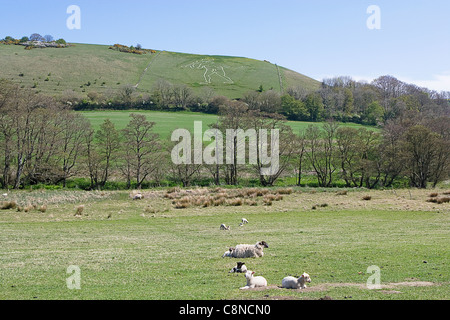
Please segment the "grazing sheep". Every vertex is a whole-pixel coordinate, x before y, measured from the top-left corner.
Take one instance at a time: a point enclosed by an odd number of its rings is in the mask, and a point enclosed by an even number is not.
[[[224,225],[226,224],[221,224],[220,229],[221,230],[229,230],[232,228],[229,226]]]
[[[9,194],[6,193],[2,194],[3,197],[7,197],[8,195]]]
[[[142,200],[144,198],[142,194],[141,193],[137,193],[139,194],[134,195],[133,200]]]
[[[242,224],[247,224],[248,222],[248,220],[244,218],[242,218]]]
[[[261,257],[264,255],[263,250],[265,248],[269,248],[268,244],[264,241],[259,241],[261,242],[258,242],[254,245],[242,244],[236,246],[229,256],[229,257],[238,258],[246,258]]]
[[[255,276],[252,275],[256,272],[248,270],[245,275],[245,277],[247,280],[247,285],[244,287],[239,288],[242,290],[243,290],[251,288],[262,287],[268,286],[267,285],[267,281],[264,277],[260,276],[253,277]]]
[[[312,282],[310,277],[307,273],[303,273],[301,277],[297,278],[291,276],[285,277],[282,281],[282,288],[293,289],[305,289],[306,287],[305,283],[308,282],[308,283]]]
[[[230,247],[223,255],[222,258],[227,257],[231,257],[233,252],[235,249],[234,247]]]
[[[244,262],[237,262],[237,265],[230,270],[229,273],[246,273],[247,271],[247,267],[246,267]]]

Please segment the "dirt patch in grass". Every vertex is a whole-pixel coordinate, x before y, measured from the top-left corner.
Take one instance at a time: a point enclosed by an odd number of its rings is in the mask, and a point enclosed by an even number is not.
[[[346,287],[353,287],[359,289],[368,289],[365,283],[324,283],[302,289],[285,289],[280,286],[275,285],[271,285],[264,287],[254,288],[250,289],[246,289],[246,291],[261,291],[273,289],[290,290],[298,292],[318,292],[325,291],[331,288]],[[418,281],[413,281],[411,282],[389,283],[380,285],[380,289],[392,289],[402,287],[426,287],[438,285],[438,284],[432,282]]]

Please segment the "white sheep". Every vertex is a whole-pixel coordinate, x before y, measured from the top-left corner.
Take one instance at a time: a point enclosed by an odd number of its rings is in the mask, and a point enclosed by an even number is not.
[[[243,290],[251,288],[262,287],[268,286],[267,285],[267,281],[264,277],[260,276],[253,277],[255,276],[252,275],[256,272],[248,270],[245,275],[246,281],[247,279],[247,285],[244,287],[239,288],[242,290]]]
[[[221,224],[220,229],[221,230],[229,230],[232,228],[229,226],[224,225],[226,224]]]
[[[242,224],[244,224],[248,223],[248,220],[246,218],[242,218]]]
[[[230,270],[229,273],[246,273],[247,271],[247,267],[246,267],[244,262],[237,262],[237,265]]]
[[[140,193],[139,193],[135,195],[134,194],[133,200],[141,200],[145,197]]]
[[[226,255],[229,257],[236,258],[244,258],[263,257],[264,253],[263,254],[263,249],[269,247],[267,243],[264,241],[259,241],[261,242],[257,242],[255,245],[243,244],[238,245],[233,249],[235,250],[230,251],[230,255]]]
[[[285,277],[282,281],[282,288],[293,289],[305,289],[306,287],[306,282],[310,283],[311,281],[309,274],[305,273],[304,273],[298,278],[296,278],[291,276]]]

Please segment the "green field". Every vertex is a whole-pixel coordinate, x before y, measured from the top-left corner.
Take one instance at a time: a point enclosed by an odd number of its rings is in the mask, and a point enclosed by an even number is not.
[[[81,113],[89,119],[94,129],[98,129],[105,119],[110,119],[115,125],[117,129],[123,129],[130,120],[129,114],[134,113],[142,114],[146,115],[147,119],[156,123],[153,131],[157,133],[163,138],[169,137],[173,131],[178,128],[184,128],[193,131],[194,125],[194,121],[203,121],[203,130],[207,130],[209,124],[216,123],[218,117],[214,115],[190,112],[170,112],[148,111],[128,111],[85,111]],[[310,125],[319,126],[323,125],[322,123],[312,122],[288,121],[288,123],[297,134],[301,130],[305,129]],[[370,130],[378,130],[374,127],[364,126],[352,123],[340,124],[347,127],[362,128],[366,128]]]
[[[16,200],[21,205],[31,202],[38,204],[47,203],[48,209],[44,213],[34,210],[28,213],[0,209],[0,299],[172,299],[176,300],[235,299],[317,299],[326,296],[336,299],[418,299],[449,299],[450,280],[449,265],[449,203],[439,206],[426,202],[427,190],[370,191],[372,201],[361,200],[369,191],[350,191],[346,196],[337,196],[334,189],[325,192],[301,189],[268,207],[260,205],[235,207],[225,206],[202,208],[174,209],[170,200],[163,197],[165,191],[144,191],[145,200],[133,201],[126,192],[38,191],[20,191],[8,194],[8,199]],[[269,287],[257,290],[239,290],[245,283],[244,276],[228,273],[238,260],[221,257],[227,247],[242,243],[254,243],[264,239],[269,245],[263,258],[244,259],[248,268],[267,279]],[[278,288],[284,276],[310,273],[312,280],[307,289],[298,291]],[[74,265],[81,269],[81,290],[69,290],[66,284],[67,268]],[[370,275],[366,273],[368,266],[379,266],[382,289],[370,290],[365,286]],[[86,205],[81,217],[74,216],[76,205]],[[232,226],[230,231],[218,230],[221,222]],[[328,203],[326,208],[311,209],[312,204]],[[242,216],[250,222],[242,228],[238,226]]]
[[[84,44],[76,44],[72,47],[56,49],[50,48],[44,49],[24,50],[23,46],[6,45],[0,44],[0,78],[5,78],[28,88],[34,87],[38,91],[57,96],[67,90],[73,90],[84,95],[92,91],[101,92],[113,91],[125,85],[135,85],[139,83],[138,92],[151,92],[155,83],[162,78],[174,84],[186,84],[199,95],[205,87],[212,88],[217,95],[224,95],[232,99],[240,97],[246,92],[257,90],[261,84],[267,90],[272,88],[277,91],[291,87],[301,86],[307,89],[315,89],[319,87],[320,82],[295,72],[275,65],[271,63],[247,58],[235,57],[198,55],[163,51],[153,54],[139,55],[120,52],[108,49],[109,46]]]

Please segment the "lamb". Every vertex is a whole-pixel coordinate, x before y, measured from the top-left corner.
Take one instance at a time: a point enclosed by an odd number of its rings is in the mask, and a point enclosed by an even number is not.
[[[237,266],[233,267],[229,272],[230,273],[246,273],[247,271],[247,267],[246,267],[244,262],[237,262]]]
[[[242,290],[243,290],[251,288],[262,287],[268,286],[267,285],[267,281],[264,277],[260,276],[256,276],[256,277],[253,276],[255,272],[253,271],[248,270],[245,275],[245,277],[247,280],[247,285],[244,287],[239,288]]]
[[[301,277],[297,278],[291,276],[285,277],[282,281],[282,288],[293,289],[305,289],[306,287],[305,283],[308,282],[308,283],[312,282],[310,277],[307,273],[303,273]]]
[[[237,258],[244,258],[263,257],[264,253],[263,254],[263,249],[269,247],[267,243],[264,241],[259,241],[261,242],[257,242],[255,245],[243,244],[237,245],[234,249],[230,254],[231,255],[227,255],[228,257]]]
[[[229,226],[224,225],[226,224],[221,224],[220,229],[221,230],[230,230],[231,227]]]
[[[239,225],[240,227],[243,226],[243,225],[248,223],[248,220],[244,218],[242,218],[242,221]]]
[[[227,257],[231,257],[233,252],[235,249],[234,247],[230,247],[223,255],[222,258]]]

